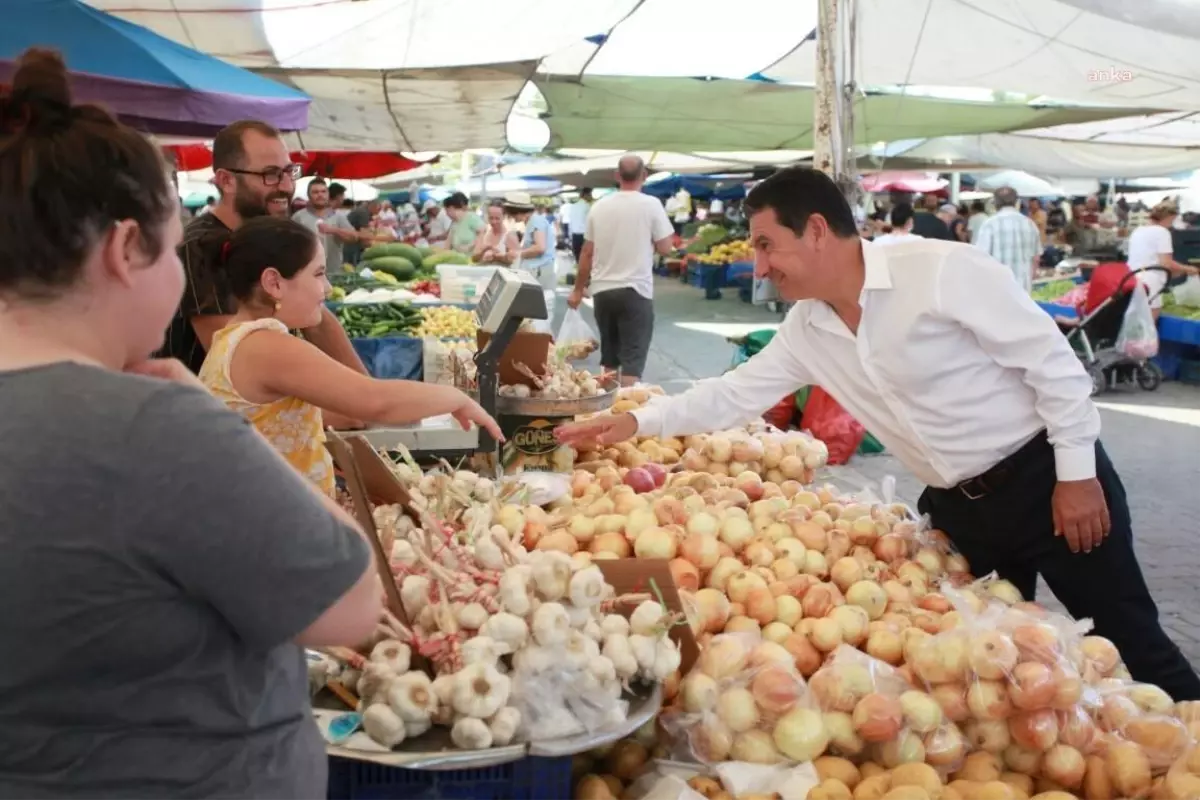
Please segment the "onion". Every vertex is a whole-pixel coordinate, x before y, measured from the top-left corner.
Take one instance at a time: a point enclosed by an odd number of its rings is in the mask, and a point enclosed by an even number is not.
[[[1058,721],[1053,710],[1040,710],[1042,711],[1024,712],[1013,715],[1009,720],[1009,728],[1013,741],[1025,748],[1043,753],[1055,744],[1058,738]]]
[[[730,576],[725,586],[725,590],[731,601],[744,604],[752,589],[767,589],[767,582],[757,573],[744,569]]]
[[[746,471],[736,475],[735,482],[735,488],[744,494],[749,501],[755,501],[761,499],[764,494],[764,486],[761,478],[756,472]]]
[[[595,557],[603,553],[611,554],[614,558],[629,558],[632,554],[632,548],[626,537],[620,533],[600,533],[590,541],[589,549]]]
[[[775,747],[770,733],[760,730],[750,730],[735,736],[729,756],[735,761],[756,764],[776,764],[783,759]],[[755,800],[761,797],[772,797],[776,795],[743,795],[749,800]]]
[[[710,461],[720,463],[726,463],[732,460],[733,454],[733,446],[728,437],[718,434],[710,437],[706,443],[706,454]]]
[[[706,582],[706,586],[725,592],[730,577],[743,571],[745,567],[738,559],[731,557],[722,557],[710,571]]]
[[[567,531],[558,530],[547,534],[543,536],[537,541],[536,549],[544,551],[557,551],[569,554],[573,554],[578,550],[579,544],[574,536]]]
[[[626,739],[616,743],[605,761],[610,773],[623,781],[628,782],[637,779],[648,759],[649,755],[644,746],[632,739]]]
[[[596,524],[594,520],[579,514],[570,517],[569,530],[572,536],[581,544],[585,544],[591,541],[596,532]]]
[[[761,669],[751,681],[750,690],[755,702],[762,711],[773,716],[785,713],[793,708],[802,696],[804,689],[803,682],[786,667],[771,665]]]
[[[634,552],[637,558],[646,558],[671,559],[675,558],[677,551],[677,542],[672,534],[658,527],[650,527],[639,533],[634,541]]]
[[[1079,788],[1082,784],[1086,768],[1086,763],[1083,754],[1074,748],[1063,744],[1059,744],[1050,748],[1043,756],[1041,769],[1042,775],[1063,787],[1071,790]]]
[[[744,600],[747,615],[762,625],[767,625],[775,620],[777,611],[776,598],[767,587],[749,589]]]
[[[719,524],[711,515],[703,514],[694,516],[689,523],[689,532],[695,532],[711,535],[719,534],[720,540],[731,548],[735,553],[740,552],[754,536],[754,527],[748,519],[735,516],[727,516]],[[692,522],[699,518],[697,529],[693,531]]]
[[[760,540],[754,540],[747,544],[742,553],[742,560],[749,566],[770,566],[775,559],[775,551],[770,545]]]
[[[680,590],[695,591],[699,588],[700,574],[696,566],[686,559],[680,558],[675,558],[670,561],[670,568],[675,584]]]
[[[774,744],[779,751],[790,759],[801,763],[810,761],[823,753],[829,742],[821,712],[806,708],[798,708],[792,710],[777,722],[772,733]]]
[[[713,537],[700,534],[688,534],[683,540],[680,546],[680,554],[698,569],[706,571],[714,568],[720,559],[718,541]]]
[[[655,500],[652,507],[659,525],[674,524],[685,524],[689,519],[681,501],[677,498],[667,496]]]
[[[730,602],[724,593],[716,589],[708,588],[703,588],[696,591],[692,598],[696,606],[703,625],[703,630],[713,633],[721,631],[724,627],[730,615]]]
[[[680,701],[684,710],[689,713],[699,713],[714,710],[720,693],[717,681],[705,673],[698,671],[693,671],[683,679],[680,685]]]

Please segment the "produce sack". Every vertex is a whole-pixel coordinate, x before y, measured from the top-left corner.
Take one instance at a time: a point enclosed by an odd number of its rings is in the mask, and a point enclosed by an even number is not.
[[[1159,342],[1155,321],[1150,306],[1147,293],[1140,285],[1132,291],[1116,344],[1116,349],[1130,358],[1141,360],[1152,358],[1158,354]]]
[[[1194,275],[1188,276],[1185,281],[1171,290],[1175,304],[1183,306],[1196,307],[1200,307],[1200,277]]]
[[[697,760],[706,764],[734,761],[766,765],[809,761],[823,753],[827,740],[820,713],[796,667],[793,655],[781,645],[763,639],[756,633],[730,633],[713,637],[689,673],[681,681],[676,705],[664,711],[660,717],[663,728]]]
[[[815,438],[824,442],[828,448],[829,454],[827,463],[831,465],[845,464],[853,456],[866,434],[865,428],[843,409],[838,402],[820,387],[813,387],[804,408],[802,424]]]
[[[384,337],[382,338],[357,338],[351,340],[352,345],[372,377],[382,379],[423,380],[423,341],[417,338],[403,337]]]
[[[587,322],[579,310],[568,308],[561,324],[554,337],[556,352],[562,360],[578,360],[586,358],[599,347],[599,335]]]

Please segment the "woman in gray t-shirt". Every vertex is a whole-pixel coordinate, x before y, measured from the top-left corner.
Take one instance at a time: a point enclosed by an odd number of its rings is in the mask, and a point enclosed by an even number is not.
[[[0,554],[0,642],[0,797],[326,797],[324,745],[311,718],[302,645],[356,644],[370,635],[379,616],[379,593],[369,549],[353,522],[288,466],[246,423],[204,392],[181,364],[146,360],[159,347],[182,290],[177,202],[153,144],[97,107],[71,107],[65,66],[55,53],[32,50],[19,60],[10,98],[0,101],[0,409]]]

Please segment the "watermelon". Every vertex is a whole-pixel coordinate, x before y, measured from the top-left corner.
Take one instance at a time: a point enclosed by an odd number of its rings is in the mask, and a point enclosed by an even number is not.
[[[411,245],[403,243],[389,243],[384,246],[388,249],[387,255],[392,256],[399,256],[405,258],[416,266],[421,264],[424,257],[417,248]]]
[[[419,252],[422,260],[438,252],[433,248],[427,246],[419,246],[416,248]]]
[[[438,251],[422,260],[422,268],[426,270],[434,270],[438,265],[445,264],[466,265],[470,263],[470,257],[466,254],[453,251],[444,250]]]
[[[362,260],[371,260],[376,258],[385,257],[393,254],[388,251],[389,244],[375,244],[365,250],[362,255]]]
[[[391,275],[401,281],[411,280],[415,276],[417,269],[415,265],[405,257],[394,255],[385,255],[369,259],[362,264],[373,271],[380,271]]]

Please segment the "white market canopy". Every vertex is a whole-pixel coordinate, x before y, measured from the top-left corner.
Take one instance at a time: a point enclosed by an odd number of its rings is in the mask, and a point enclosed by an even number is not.
[[[315,98],[303,144],[310,149],[450,150],[504,146],[507,114],[529,78],[556,86],[549,125],[555,142],[591,147],[646,147],[696,150],[806,148],[802,134],[770,135],[772,124],[794,125],[791,104],[812,106],[796,89],[743,79],[753,76],[781,83],[812,83],[815,53],[816,0],[741,0],[734,14],[699,12],[691,0],[525,0],[487,5],[478,0],[160,0],[88,0],[94,5],[185,44],[298,87]],[[931,0],[917,4],[884,0],[857,0],[856,82],[862,86],[980,86],[1079,103],[1103,103],[1124,108],[1200,110],[1200,65],[1193,58],[1200,40],[1200,21],[1190,0]],[[702,77],[735,79],[738,106],[763,112],[762,93],[777,92],[767,120],[710,120],[687,149],[647,138],[672,131],[618,114],[587,120],[587,110],[619,108],[618,98],[596,101],[629,77],[689,80]],[[862,141],[881,131],[907,130],[908,138],[1036,127],[1039,120],[990,128],[941,127],[947,112],[929,121],[919,98],[911,96],[873,121],[867,112]],[[715,108],[701,93],[688,93],[693,108],[677,103],[670,118]],[[558,89],[583,76],[583,89],[576,97]],[[745,141],[734,144],[740,121],[751,123]]]

